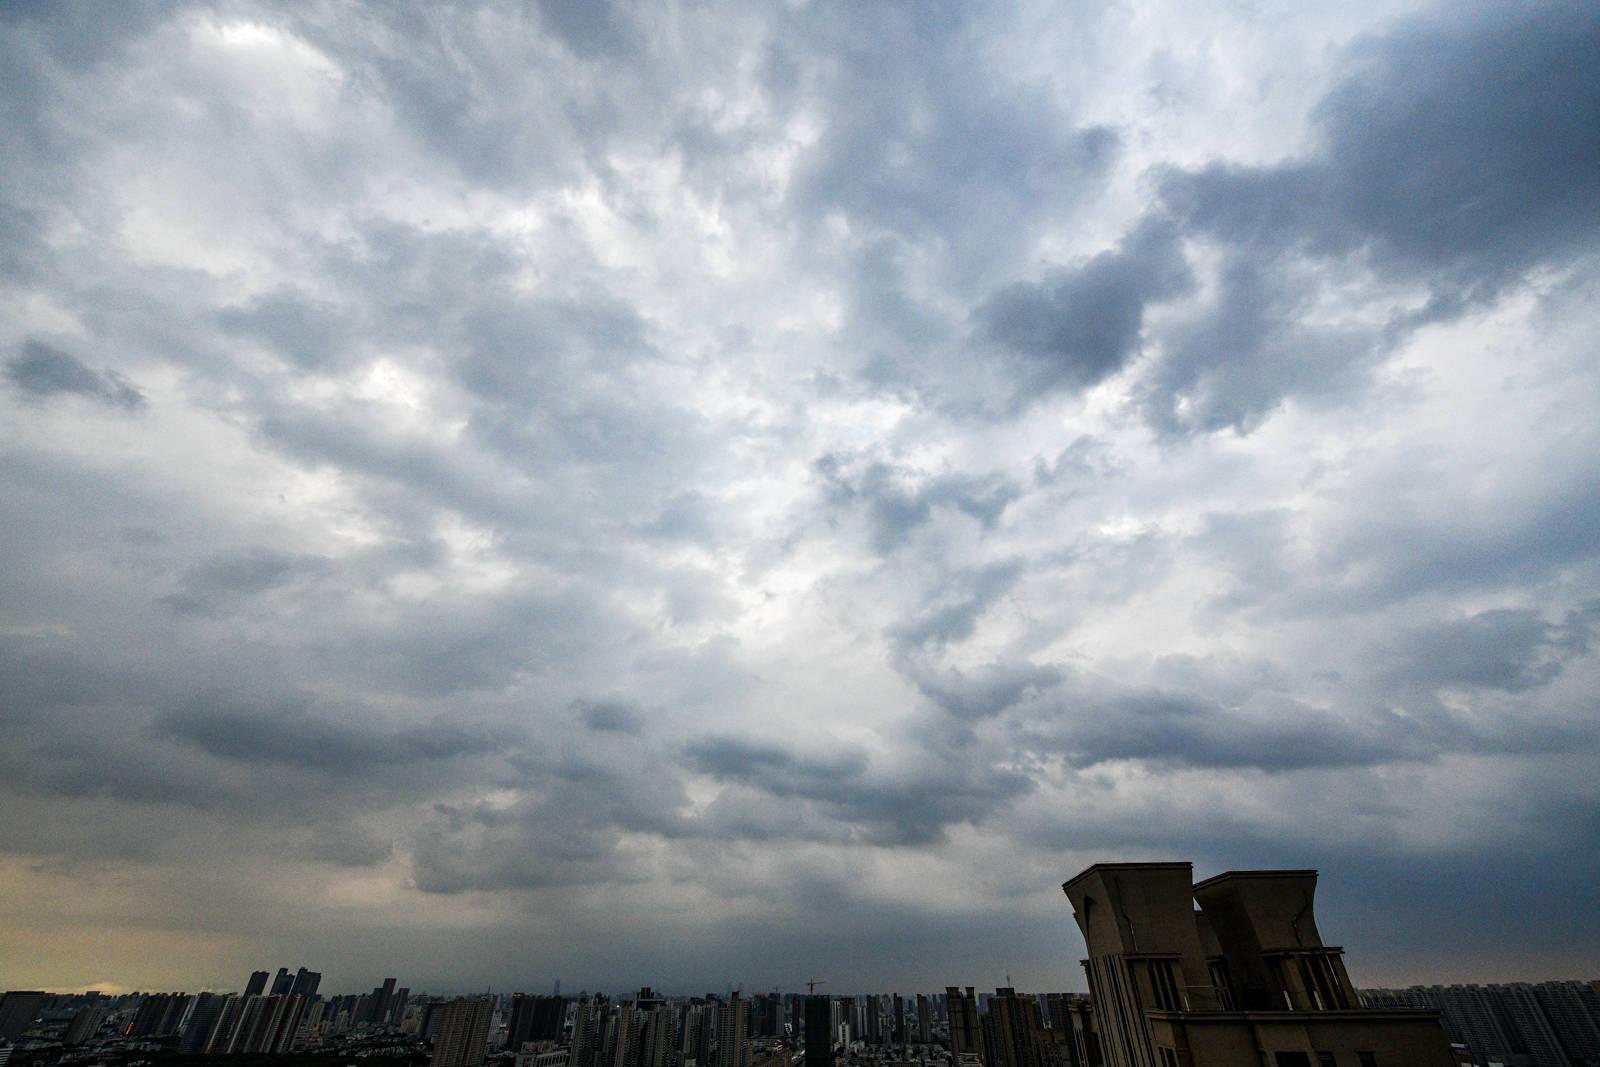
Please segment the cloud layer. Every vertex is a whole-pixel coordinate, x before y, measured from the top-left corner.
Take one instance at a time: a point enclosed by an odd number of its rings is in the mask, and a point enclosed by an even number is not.
[[[1203,874],[1240,866],[1320,866],[1324,915],[1360,982],[1567,977],[1595,969],[1593,908],[1563,887],[1600,883],[1600,654],[1600,315],[1600,14],[1587,4],[1478,5],[1452,12],[1366,5],[1310,19],[1291,6],[1079,10],[1058,5],[634,4],[272,5],[13,6],[0,13],[0,531],[1,983],[232,988],[249,969],[300,959],[354,989],[394,972],[427,989],[567,985],[790,988],[821,972],[839,989],[936,988],[949,981],[1080,988],[1063,879],[1095,860],[1192,858]]]

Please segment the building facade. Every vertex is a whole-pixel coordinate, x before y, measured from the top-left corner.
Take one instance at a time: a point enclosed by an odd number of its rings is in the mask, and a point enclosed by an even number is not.
[[[1456,1067],[1437,1011],[1362,1008],[1344,968],[1341,948],[1324,945],[1311,912],[1317,874],[1314,870],[1234,871],[1194,884],[1191,863],[1097,863],[1062,885],[1089,951],[1084,964],[1090,986],[1095,1043],[1107,1067]]]

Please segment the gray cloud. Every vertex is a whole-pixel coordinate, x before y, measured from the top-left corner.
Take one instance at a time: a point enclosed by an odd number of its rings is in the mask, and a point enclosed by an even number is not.
[[[641,712],[629,702],[617,700],[582,700],[575,703],[575,708],[583,722],[589,729],[604,732],[614,732],[637,735],[641,730]]]
[[[839,505],[861,504],[869,526],[871,543],[878,553],[887,555],[905,543],[918,528],[926,524],[940,507],[957,511],[977,521],[985,529],[992,529],[1021,491],[1015,484],[995,475],[980,477],[948,475],[925,478],[915,472],[874,460],[860,466],[857,458],[831,452],[815,461],[813,468],[823,481],[828,499]]]
[[[1424,626],[1400,635],[1392,650],[1394,675],[1416,684],[1477,687],[1520,693],[1552,682],[1570,657],[1586,652],[1597,621],[1597,608],[1592,603],[1586,610],[1571,612],[1561,624],[1550,624],[1541,613],[1530,609],[1498,609]]]
[[[65,393],[79,395],[129,412],[141,410],[147,404],[144,395],[123,377],[109,368],[97,373],[72,355],[36,340],[30,338],[22,345],[22,352],[7,363],[7,376],[16,387],[32,398],[42,399]]]
[[[1393,34],[1363,39],[1351,51],[1349,72],[1314,112],[1320,141],[1313,156],[1268,168],[1217,163],[1198,170],[1167,169],[1160,178],[1161,201],[1184,232],[1213,239],[1234,250],[1214,306],[1179,334],[1146,388],[1152,417],[1167,430],[1250,429],[1285,396],[1312,397],[1359,382],[1383,344],[1393,344],[1417,327],[1487,302],[1542,264],[1558,264],[1594,245],[1600,213],[1600,134],[1581,117],[1600,106],[1600,83],[1590,58],[1600,46],[1600,19],[1577,4],[1491,10],[1468,19],[1416,20]],[[1394,316],[1386,332],[1369,325],[1306,327],[1301,309],[1323,283],[1299,265],[1308,258],[1323,263],[1358,259],[1398,283],[1421,283],[1429,297],[1419,312]]]
[[[925,845],[942,839],[948,826],[960,822],[978,823],[1034,788],[1025,775],[1000,767],[955,763],[931,753],[913,773],[874,770],[862,753],[848,751],[827,756],[804,756],[784,747],[731,737],[706,737],[691,742],[686,750],[690,768],[719,780],[737,783],[784,800],[810,802],[827,819],[852,828],[851,839],[882,845]],[[793,836],[805,837],[805,823],[815,817],[797,808]]]
[[[397,729],[378,723],[347,725],[348,709],[338,718],[314,711],[309,700],[300,697],[271,708],[242,708],[202,698],[162,712],[150,726],[155,736],[192,745],[210,755],[233,762],[278,764],[327,773],[367,775],[398,765],[427,760],[443,760],[492,751],[506,742],[485,733],[442,720]]]
[[[1192,290],[1194,280],[1169,227],[1150,223],[1126,237],[1118,249],[1102,253],[1042,284],[1017,283],[993,294],[974,312],[983,335],[1003,347],[1016,362],[1010,379],[1015,383],[1017,403],[1029,402],[1056,390],[1082,390],[1120,371],[1139,352],[1145,307]]]

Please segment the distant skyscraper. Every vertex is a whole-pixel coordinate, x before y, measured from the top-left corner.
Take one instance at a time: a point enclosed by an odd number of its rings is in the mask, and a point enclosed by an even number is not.
[[[244,991],[244,996],[260,995],[266,991],[266,984],[269,978],[269,973],[265,970],[252,972],[251,976]]]
[[[1004,987],[988,998],[987,1009],[980,1021],[986,1067],[1042,1067],[1043,1059],[1041,1046],[1042,1026],[1038,1003],[1032,997],[1018,997],[1012,988]]]
[[[260,1054],[277,1055],[287,1052],[305,1007],[306,998],[288,994],[244,997],[237,1018],[224,1048],[219,1037],[212,1040],[212,1052],[221,1051],[231,1054]]]
[[[586,996],[581,998],[575,1010],[571,1038],[568,1067],[594,1067],[598,1045],[601,1007]]]
[[[320,972],[313,972],[302,966],[298,970],[289,991],[294,994],[310,997],[316,994],[320,981],[321,976]]]
[[[686,1064],[691,1060],[700,1067],[707,1067],[710,1061],[715,1022],[715,1004],[695,998],[684,1010],[680,1047],[681,1059]]]
[[[804,1067],[834,1067],[833,1042],[833,1012],[832,997],[812,994],[805,997],[804,1020]]]
[[[981,1055],[982,1044],[977,1011],[977,1003],[973,987],[967,986],[964,993],[960,987],[952,986],[946,988],[946,1002],[949,1024],[952,1054],[958,1059],[963,1054]]]
[[[728,999],[717,1005],[715,1067],[749,1067],[750,1049],[748,1038],[748,1002],[735,991]]]
[[[200,993],[189,1016],[176,1050],[180,1054],[187,1055],[206,1052],[226,1005],[236,999],[232,994],[222,995],[210,993]]]
[[[62,1039],[62,1045],[71,1047],[83,1044],[95,1037],[106,1018],[109,1010],[107,1006],[92,1004],[81,1009],[75,1014]]]
[[[435,1026],[434,1050],[429,1067],[475,1067],[485,1059],[489,1031],[496,1005],[495,997],[490,996],[454,999],[442,1006],[442,1013]],[[392,987],[392,978],[388,984]]]
[[[396,983],[396,978],[385,978],[381,986],[374,988],[370,998],[369,1013],[367,1021],[380,1025],[387,1020]]]

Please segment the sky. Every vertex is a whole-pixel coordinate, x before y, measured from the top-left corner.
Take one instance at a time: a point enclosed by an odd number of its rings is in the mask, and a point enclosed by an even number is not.
[[[964,2],[22,2],[0,11],[0,988],[240,989],[253,969],[320,969],[325,990],[365,990],[391,974],[415,990],[798,989],[1086,988],[1064,880],[1098,861],[1192,860],[1197,877],[1259,867],[1319,868],[1318,924],[1360,985],[1596,977],[1600,953],[1600,7],[1592,3]]]

